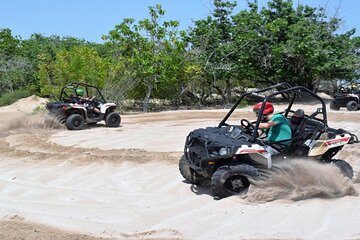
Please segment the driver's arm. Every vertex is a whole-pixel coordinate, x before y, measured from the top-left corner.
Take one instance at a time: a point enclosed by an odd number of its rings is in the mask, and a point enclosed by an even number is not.
[[[269,122],[261,123],[259,124],[259,128],[262,129],[267,129],[272,127],[276,125],[278,123],[270,121]]]

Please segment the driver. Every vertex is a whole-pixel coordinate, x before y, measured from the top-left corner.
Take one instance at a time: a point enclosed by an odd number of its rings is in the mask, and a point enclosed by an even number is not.
[[[78,97],[80,97],[81,100],[84,100],[92,102],[93,101],[96,99],[96,96],[92,96],[84,97],[84,89],[80,88],[76,88],[76,90],[75,90]],[[100,114],[101,113],[100,109],[96,107],[91,104],[88,107],[91,111],[97,114]]]
[[[76,95],[82,100],[91,101],[95,99],[95,97],[94,96],[90,97],[92,96],[86,97],[84,95],[84,89],[80,88],[76,88]]]
[[[268,146],[266,149],[271,154],[277,154],[285,148],[291,144],[291,140],[292,134],[290,125],[287,119],[281,114],[273,114],[274,110],[273,106],[270,102],[266,102],[262,115],[261,121],[259,125],[259,129],[267,129],[267,139],[273,147]],[[262,105],[262,101],[253,106],[253,110],[256,114],[257,117]]]

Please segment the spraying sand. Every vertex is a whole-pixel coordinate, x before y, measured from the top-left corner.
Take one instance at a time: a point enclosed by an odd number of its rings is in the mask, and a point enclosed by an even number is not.
[[[43,123],[43,115],[31,115],[31,110],[16,112],[15,105],[1,109],[0,126],[0,216],[3,220],[0,224],[0,239],[64,239],[68,240],[85,239],[255,239],[360,239],[360,199],[358,195],[360,188],[360,148],[356,145],[348,145],[335,158],[346,159],[353,166],[355,174],[353,183],[343,177],[336,168],[300,159],[285,163],[265,182],[257,182],[252,185],[246,198],[235,196],[215,201],[209,186],[194,186],[185,182],[178,171],[178,160],[182,153],[185,136],[194,128],[217,125],[228,110],[178,111],[122,116],[122,126],[118,128],[106,128],[103,124],[80,131],[68,131],[61,125],[49,126]],[[336,112],[331,111],[329,117],[331,126],[344,128],[360,135],[359,125],[360,113]],[[42,104],[33,99],[23,99],[23,103]],[[249,119],[253,114],[246,108],[243,115]],[[303,109],[311,108],[304,104]],[[17,109],[22,105],[17,103]]]
[[[338,198],[346,196],[359,196],[352,181],[347,178],[344,178],[339,169],[327,164],[326,165],[304,159],[300,159],[291,161],[281,163],[270,175],[266,181],[253,182],[252,188],[246,198],[251,202],[267,202],[282,199],[288,199],[293,201],[297,201],[314,198]]]

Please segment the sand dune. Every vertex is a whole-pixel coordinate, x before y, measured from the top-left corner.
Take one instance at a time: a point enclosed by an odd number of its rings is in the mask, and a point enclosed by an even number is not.
[[[360,216],[360,150],[357,145],[348,145],[335,157],[348,160],[355,169],[354,182],[344,179],[337,169],[299,159],[282,167],[282,171],[266,182],[257,182],[251,188],[246,198],[235,196],[217,201],[208,186],[194,186],[185,182],[179,173],[177,164],[182,152],[185,136],[194,128],[217,125],[227,110],[179,111],[130,115],[124,115],[121,128],[107,128],[101,125],[81,131],[67,131],[60,126],[54,128],[43,124],[43,115],[29,115],[30,111],[19,112],[6,108],[1,108],[0,123],[0,218],[0,239],[46,239],[85,240],[105,238],[112,239],[360,239],[360,227],[358,223]],[[330,126],[348,129],[360,136],[360,113],[338,112],[329,111]],[[244,109],[243,116],[252,117],[251,109]],[[312,107],[304,104],[305,109]]]

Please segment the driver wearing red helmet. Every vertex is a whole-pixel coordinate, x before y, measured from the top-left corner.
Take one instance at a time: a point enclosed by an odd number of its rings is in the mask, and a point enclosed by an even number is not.
[[[274,110],[273,106],[270,102],[266,102],[263,110],[263,114],[259,126],[260,129],[267,129],[267,140],[272,143],[272,144],[276,149],[272,148],[270,152],[272,154],[276,154],[280,152],[278,150],[282,151],[285,148],[291,144],[291,140],[292,134],[290,125],[287,119],[281,114],[273,114]],[[262,105],[262,101],[254,105],[253,110],[256,114],[258,116],[260,110]]]

